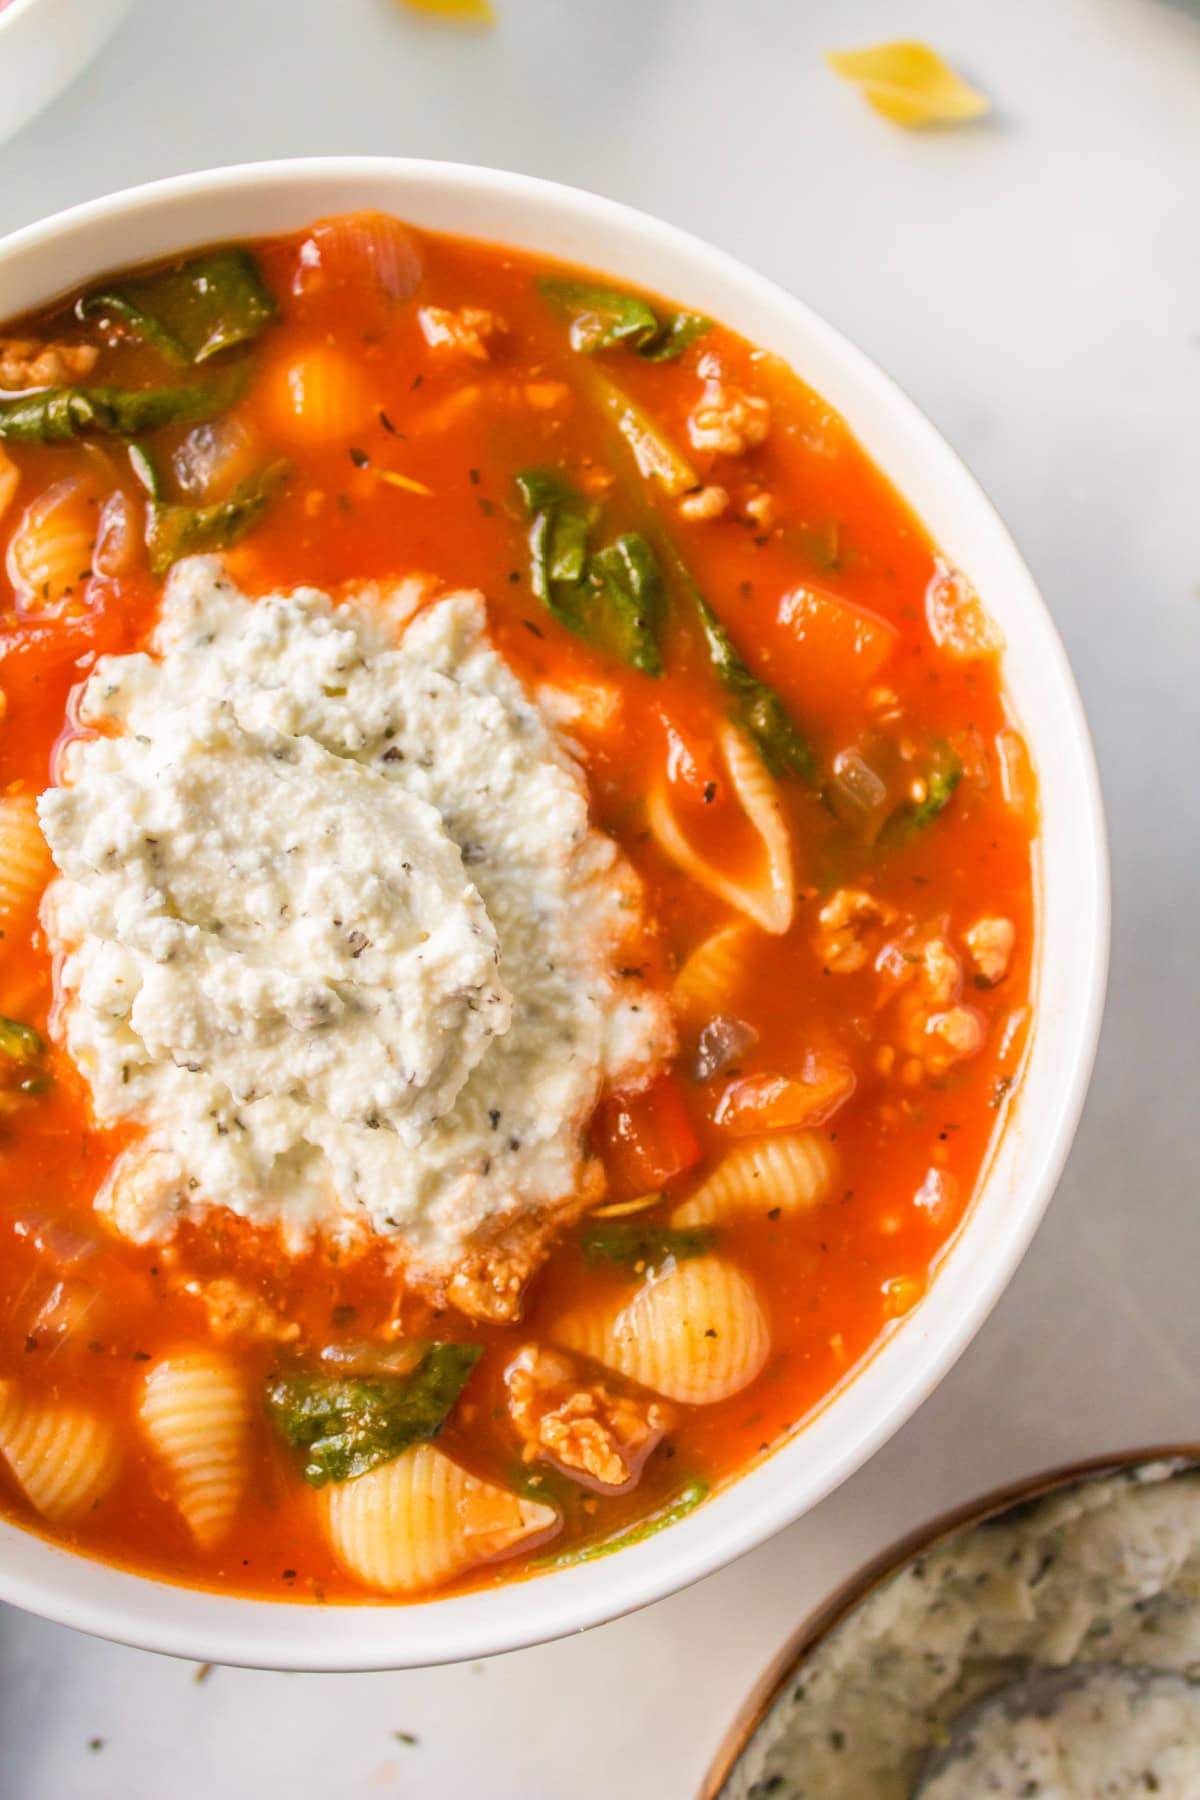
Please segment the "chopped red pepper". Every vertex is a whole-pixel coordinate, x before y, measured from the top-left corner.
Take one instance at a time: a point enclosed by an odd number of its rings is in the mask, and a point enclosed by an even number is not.
[[[700,1159],[700,1147],[690,1121],[678,1079],[668,1073],[641,1093],[614,1096],[601,1105],[593,1131],[594,1146],[604,1160],[614,1197],[624,1197],[653,1191],[695,1164]]]

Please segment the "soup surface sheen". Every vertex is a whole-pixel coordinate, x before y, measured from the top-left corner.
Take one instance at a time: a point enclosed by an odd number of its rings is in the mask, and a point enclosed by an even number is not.
[[[999,636],[963,573],[950,568],[835,413],[776,359],[694,313],[525,256],[353,214],[296,235],[112,277],[0,332],[0,1488],[11,1515],[89,1553],[177,1580],[274,1598],[418,1597],[600,1554],[679,1517],[810,1416],[922,1296],[971,1199],[1021,1065],[1029,1024],[1036,782],[1001,687]]]

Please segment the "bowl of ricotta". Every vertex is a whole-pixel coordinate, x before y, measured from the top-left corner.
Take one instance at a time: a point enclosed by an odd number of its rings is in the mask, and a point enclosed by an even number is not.
[[[892,1549],[831,1599],[781,1655],[727,1741],[703,1789],[703,1800],[858,1800],[975,1800],[985,1795],[1073,1800],[1148,1793],[1181,1800],[1200,1792],[1200,1461],[1194,1448],[1146,1452],[1058,1471],[988,1497]]]
[[[574,1103],[506,1026],[510,999],[489,932],[431,822],[440,770],[431,764],[427,795],[387,788],[387,831],[378,831],[378,795],[348,756],[355,732],[380,732],[385,686],[346,689],[337,622],[316,589],[253,608],[202,559],[172,586],[153,658],[123,658],[120,684],[88,683],[83,701],[96,734],[68,748],[69,780],[46,796],[41,822],[61,872],[45,911],[47,935],[62,941],[72,1055],[90,1069],[114,1118],[132,1085],[112,1033],[117,962],[67,947],[119,940],[137,966],[147,1036],[171,1044],[182,1065],[212,1063],[218,1085],[267,1095],[260,1142],[224,1131],[203,1091],[160,1063],[135,1101],[151,1132],[101,1202],[130,1232],[152,1237],[193,1171],[251,1213],[269,1188],[260,1171],[269,1157],[295,1166],[294,1203],[303,1222],[305,1136],[297,1126],[296,1049],[328,984],[311,978],[332,968],[370,989],[379,946],[424,946],[402,996],[371,1013],[389,1056],[350,1042],[361,1020],[314,1032],[301,1083],[330,1123],[322,1154],[367,1216],[383,1218],[398,1189],[430,1269],[449,1262],[466,1207],[489,1205],[486,1190],[455,1185],[457,1145],[425,1129],[498,1036],[512,1048],[511,1092],[569,1112]],[[0,1586],[5,1598],[80,1628],[199,1659],[284,1668],[383,1668],[474,1658],[567,1634],[642,1607],[742,1555],[824,1498],[904,1422],[952,1365],[1003,1291],[1053,1194],[1082,1106],[1100,1026],[1107,958],[1107,868],[1102,809],[1087,728],[1063,649],[1031,577],[991,505],[939,434],[875,366],[791,295],[697,239],[607,200],[518,175],[419,161],[331,158],[193,174],[85,205],[0,242],[0,280],[11,312],[31,311],[105,270],[289,229],[342,212],[372,208],[424,227],[589,263],[654,291],[682,295],[786,361],[830,401],[955,563],[970,569],[1006,639],[1005,684],[1037,765],[1041,809],[1032,1033],[1022,1083],[967,1217],[924,1300],[804,1428],[669,1529],[609,1557],[491,1588],[401,1606],[311,1607],[186,1588],[90,1560],[0,1523]],[[497,695],[472,597],[448,595],[421,615],[393,684],[441,683],[481,715],[459,740],[511,776],[525,834],[519,846],[555,907],[562,956],[585,962],[624,901],[604,843],[586,834],[586,804],[512,696]],[[170,917],[139,911],[156,850],[143,825],[150,801],[197,825],[194,843],[171,872],[237,941],[239,896],[277,915],[269,992],[241,991],[245,960],[215,952],[197,965]],[[339,833],[357,880],[395,894],[397,866],[420,869],[400,908],[379,902],[370,945],[329,942],[305,918],[278,913],[298,888],[315,895],[313,917],[339,918],[339,892],[311,847],[323,832]],[[571,1017],[593,1064],[620,1073],[656,1056],[657,1015],[598,992]],[[362,1108],[362,1073],[384,1063],[406,1073],[370,1095],[388,1132],[342,1128]],[[243,755],[246,711],[227,702],[238,692],[265,697],[251,722],[257,741],[278,740],[278,758]],[[227,1045],[213,1024],[236,1013],[254,1027]],[[274,893],[278,860],[286,854],[305,877]],[[320,706],[319,727],[297,737],[296,707]],[[554,1189],[562,1172],[530,1164],[522,1179]],[[582,845],[565,874],[554,846]],[[71,871],[109,867],[103,881],[79,881]],[[289,679],[256,682],[265,664]],[[364,670],[379,646],[356,646]],[[419,1159],[396,1153],[420,1136]],[[548,1130],[536,1156],[557,1154]]]

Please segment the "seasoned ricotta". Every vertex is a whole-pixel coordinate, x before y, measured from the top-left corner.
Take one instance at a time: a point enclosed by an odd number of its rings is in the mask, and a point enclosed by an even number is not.
[[[43,920],[61,960],[57,1030],[89,1084],[98,1121],[141,1126],[139,1142],[118,1164],[103,1200],[120,1231],[143,1241],[167,1235],[182,1216],[215,1204],[284,1229],[293,1240],[363,1231],[392,1235],[415,1270],[444,1278],[480,1245],[574,1207],[597,1186],[581,1140],[602,1083],[644,1083],[673,1046],[663,1004],[617,968],[622,946],[641,925],[641,887],[611,840],[590,825],[585,779],[572,753],[489,642],[482,596],[462,592],[431,601],[421,582],[363,594],[342,605],[311,589],[251,601],[228,580],[217,558],[181,562],[169,581],[151,653],[101,659],[79,698],[78,720],[95,734],[74,739],[38,809],[61,878],[49,888]]]
[[[1200,1686],[1186,1675],[1098,1665],[1018,1681],[980,1704],[961,1729],[954,1727],[949,1743],[913,1791],[912,1800],[1128,1800],[1131,1796],[1154,1794],[1161,1800],[1195,1800],[1200,1791]]]
[[[1200,1667],[1200,1470],[1159,1462],[1120,1476],[1096,1477],[950,1537],[875,1589],[815,1649],[788,1682],[731,1773],[722,1800],[940,1800],[989,1795],[1098,1800],[1151,1791],[1176,1797],[1200,1795],[1200,1706],[1190,1685]],[[1020,1703],[1043,1672],[1051,1672],[1040,1705]],[[1140,1776],[1133,1786],[1104,1782],[1132,1767]],[[1058,1671],[1078,1672],[1079,1681],[1057,1681]]]

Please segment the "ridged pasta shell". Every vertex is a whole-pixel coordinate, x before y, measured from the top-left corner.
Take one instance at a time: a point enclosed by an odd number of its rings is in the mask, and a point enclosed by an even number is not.
[[[229,1529],[240,1503],[247,1478],[251,1409],[246,1380],[234,1359],[220,1352],[200,1349],[163,1357],[147,1375],[138,1412],[148,1440],[169,1474],[173,1498],[198,1544],[205,1549],[214,1547]]]
[[[745,1142],[727,1154],[699,1188],[670,1213],[671,1227],[715,1226],[737,1217],[761,1215],[777,1207],[786,1216],[805,1211],[825,1200],[833,1184],[837,1158],[828,1140],[816,1133],[804,1131]]]
[[[334,346],[316,344],[283,368],[276,375],[275,399],[280,424],[290,437],[314,445],[348,440],[372,418],[372,398],[360,369],[348,355]]]
[[[686,1016],[710,1015],[721,1010],[735,988],[745,964],[747,951],[753,939],[752,927],[740,920],[734,920],[712,933],[693,949],[678,972],[671,990],[671,1001],[677,1012]]]
[[[696,881],[767,932],[779,936],[790,928],[795,906],[795,885],[790,834],[782,810],[778,788],[754,746],[731,724],[722,725],[718,739],[730,781],[748,820],[761,840],[763,853],[761,870],[754,880],[729,876],[724,866],[701,855],[685,835],[675,815],[665,782],[658,781],[651,787],[646,803],[649,827],[667,856]]]
[[[432,1589],[475,1566],[508,1553],[526,1540],[547,1533],[559,1518],[554,1508],[521,1497],[472,1475],[430,1444],[422,1443],[368,1473],[322,1490],[324,1514],[332,1550],[345,1571],[373,1589],[392,1594]]]
[[[0,1452],[29,1502],[46,1520],[63,1525],[79,1519],[111,1488],[120,1470],[121,1456],[114,1428],[106,1418],[83,1407],[24,1397],[14,1381],[0,1381]]]
[[[25,795],[0,796],[0,920],[8,920],[36,904],[51,872],[50,853],[40,827],[34,797]]]
[[[72,593],[81,592],[92,572],[92,561],[99,521],[99,510],[95,493],[79,478],[66,478],[43,492],[28,506],[10,541],[7,560],[9,577],[16,593],[18,609],[25,614],[56,610]]]
[[[656,1278],[647,1280],[627,1303],[615,1309],[590,1307],[567,1316],[553,1333],[557,1343],[595,1359],[641,1385],[684,1404],[708,1404],[728,1398],[750,1384],[763,1369],[770,1351],[770,1332],[758,1289],[735,1265],[716,1255],[684,1260]]]

